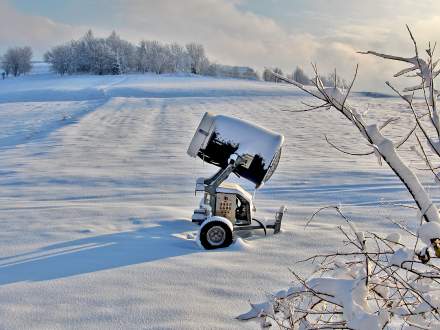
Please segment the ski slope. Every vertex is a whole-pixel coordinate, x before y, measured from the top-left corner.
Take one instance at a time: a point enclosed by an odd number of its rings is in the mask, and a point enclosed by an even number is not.
[[[238,322],[235,317],[248,309],[248,301],[259,302],[266,294],[288,287],[291,280],[289,266],[304,274],[313,270],[307,265],[295,265],[296,260],[343,245],[334,227],[342,223],[329,211],[318,217],[305,229],[305,221],[318,207],[339,203],[360,229],[388,232],[394,229],[386,217],[412,222],[417,220],[415,212],[392,204],[412,205],[411,198],[388,168],[379,166],[374,156],[352,157],[338,152],[325,143],[324,134],[334,143],[351,150],[369,150],[356,131],[333,111],[292,113],[281,110],[303,108],[301,101],[314,102],[303,94],[288,86],[257,82],[182,76],[158,76],[152,75],[56,77],[50,73],[0,81],[0,329],[256,329],[258,324]],[[194,243],[193,234],[198,228],[189,221],[200,197],[193,196],[196,177],[211,175],[216,169],[186,155],[186,150],[197,125],[205,111],[234,116],[257,123],[285,135],[285,145],[279,168],[270,181],[256,193],[257,216],[269,218],[284,203],[288,208],[281,235],[265,237],[257,234],[225,250],[203,251]],[[369,109],[367,116],[371,121],[402,115],[399,125],[386,131],[393,137],[403,136],[411,126],[411,117],[398,99],[367,98],[355,94],[351,101],[361,109]],[[438,202],[439,193],[432,181],[430,192]],[[415,156],[407,159],[414,166],[422,166]],[[427,172],[421,172],[423,179],[430,183]],[[251,191],[249,183],[235,179]]]

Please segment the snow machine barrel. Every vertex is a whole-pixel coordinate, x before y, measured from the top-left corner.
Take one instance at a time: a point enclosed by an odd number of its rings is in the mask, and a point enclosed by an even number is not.
[[[232,155],[236,155],[247,159],[246,163],[237,167],[234,171],[234,173],[254,183],[258,189],[264,182],[268,181],[276,169],[281,155],[281,150],[284,139],[282,135],[276,133],[251,123],[238,119],[221,115],[213,115],[209,113],[205,113],[197,129],[188,149],[188,154],[192,157],[198,157],[207,162],[221,168],[226,168]]]

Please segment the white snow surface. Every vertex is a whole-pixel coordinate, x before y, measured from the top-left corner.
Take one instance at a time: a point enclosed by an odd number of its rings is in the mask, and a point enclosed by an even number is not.
[[[414,260],[414,255],[413,251],[407,248],[399,248],[393,255],[389,261],[390,265],[395,265],[403,268],[408,267],[408,264],[405,264],[405,262],[410,262]]]
[[[393,234],[397,229],[385,218],[389,216],[408,223],[414,231],[419,220],[416,212],[393,204],[413,205],[411,197],[389,169],[378,167],[375,157],[352,157],[339,153],[326,144],[322,134],[341,147],[359,152],[370,150],[354,128],[333,110],[293,114],[282,109],[303,109],[302,100],[311,104],[313,100],[289,86],[247,81],[180,76],[135,75],[98,77],[90,76],[58,77],[47,73],[0,81],[0,329],[256,329],[259,324],[235,320],[236,316],[249,310],[248,301],[264,301],[265,294],[288,287],[292,279],[288,266],[305,275],[313,269],[307,264],[295,265],[295,261],[340,247],[343,243],[334,226],[344,224],[330,211],[319,216],[304,230],[305,220],[320,206],[340,204],[359,230]],[[205,111],[241,118],[285,135],[285,145],[278,170],[266,185],[256,193],[257,217],[272,217],[281,204],[285,204],[289,210],[283,221],[283,231],[278,235],[264,238],[262,233],[240,240],[226,250],[204,251],[198,247],[194,238],[198,227],[189,220],[200,200],[193,194],[196,177],[213,175],[216,168],[186,155],[186,150],[200,119]],[[396,142],[411,126],[411,116],[398,99],[371,99],[354,95],[351,102],[362,111],[368,109],[367,121],[402,115],[402,119],[395,128],[387,127],[384,132]],[[427,183],[434,201],[438,202],[439,190],[424,170],[421,180]],[[403,158],[413,166],[423,167],[414,154]],[[252,192],[252,184],[236,180]]]
[[[431,244],[431,239],[435,239],[439,237],[440,237],[440,224],[435,222],[428,222],[430,223],[425,223],[421,225],[418,231],[419,236],[426,245],[430,246]]]

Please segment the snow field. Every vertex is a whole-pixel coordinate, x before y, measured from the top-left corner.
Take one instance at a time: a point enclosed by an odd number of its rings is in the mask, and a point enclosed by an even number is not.
[[[85,76],[60,78],[50,75],[36,75],[29,77],[6,80],[0,91],[0,230],[0,329],[254,329],[258,324],[237,322],[234,317],[248,309],[248,300],[259,301],[266,294],[288,287],[291,279],[288,266],[305,273],[311,270],[304,265],[296,266],[294,261],[341,245],[341,239],[333,229],[340,221],[330,212],[324,213],[304,229],[305,220],[320,206],[340,203],[359,229],[392,232],[392,226],[385,217],[414,221],[416,214],[390,204],[411,204],[411,198],[389,169],[378,167],[375,157],[351,157],[337,152],[324,141],[324,132],[333,143],[354,150],[369,150],[353,128],[338,119],[337,114],[328,111],[293,114],[281,110],[302,108],[301,101],[310,99],[288,87],[262,83],[190,77],[144,76],[102,77]],[[186,150],[197,125],[205,111],[233,116],[254,122],[285,135],[285,145],[279,167],[270,181],[256,193],[257,216],[271,217],[281,204],[286,204],[289,210],[283,223],[283,234],[264,238],[258,234],[222,251],[202,251],[188,235],[198,229],[189,220],[201,196],[193,196],[196,177],[211,175],[215,168],[187,156]],[[371,99],[355,96],[352,104],[369,109],[368,119],[404,114],[400,101],[393,99]],[[410,128],[410,116],[403,116],[400,125],[386,132],[396,139]],[[438,191],[432,182],[431,194],[438,200]],[[237,180],[252,192],[250,184]],[[420,165],[415,156],[411,161],[414,166]],[[430,180],[425,172],[423,180]]]

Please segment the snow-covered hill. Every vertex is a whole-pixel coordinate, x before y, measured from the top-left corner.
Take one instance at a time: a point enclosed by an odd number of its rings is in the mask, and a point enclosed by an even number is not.
[[[318,218],[305,230],[305,219],[319,206],[341,203],[360,228],[388,231],[392,228],[386,218],[411,219],[415,215],[390,204],[410,204],[411,198],[388,168],[379,168],[374,157],[353,158],[339,153],[326,144],[323,134],[340,146],[359,150],[367,148],[354,129],[336,118],[336,114],[328,111],[293,114],[281,110],[302,108],[301,101],[312,101],[289,86],[237,80],[224,80],[186,76],[156,76],[152,75],[59,77],[47,74],[0,81],[0,329],[254,329],[257,324],[239,322],[233,318],[248,309],[247,300],[260,300],[265,294],[288,286],[291,279],[288,267],[304,272],[310,271],[294,264],[297,260],[342,244],[332,228],[341,222],[329,212]],[[225,250],[205,251],[196,246],[190,234],[198,228],[189,221],[199,197],[193,196],[196,177],[212,174],[216,169],[186,155],[187,146],[202,115],[206,111],[234,116],[255,122],[285,135],[286,143],[278,170],[270,181],[255,194],[259,216],[270,217],[282,203],[289,207],[282,234],[265,238],[257,235]],[[357,96],[352,101],[362,109],[368,109],[371,120],[405,113],[399,100]],[[392,136],[404,136],[411,116],[403,116],[399,128],[388,132]],[[439,197],[438,191],[433,188],[432,195]],[[248,183],[240,182],[251,190]]]

